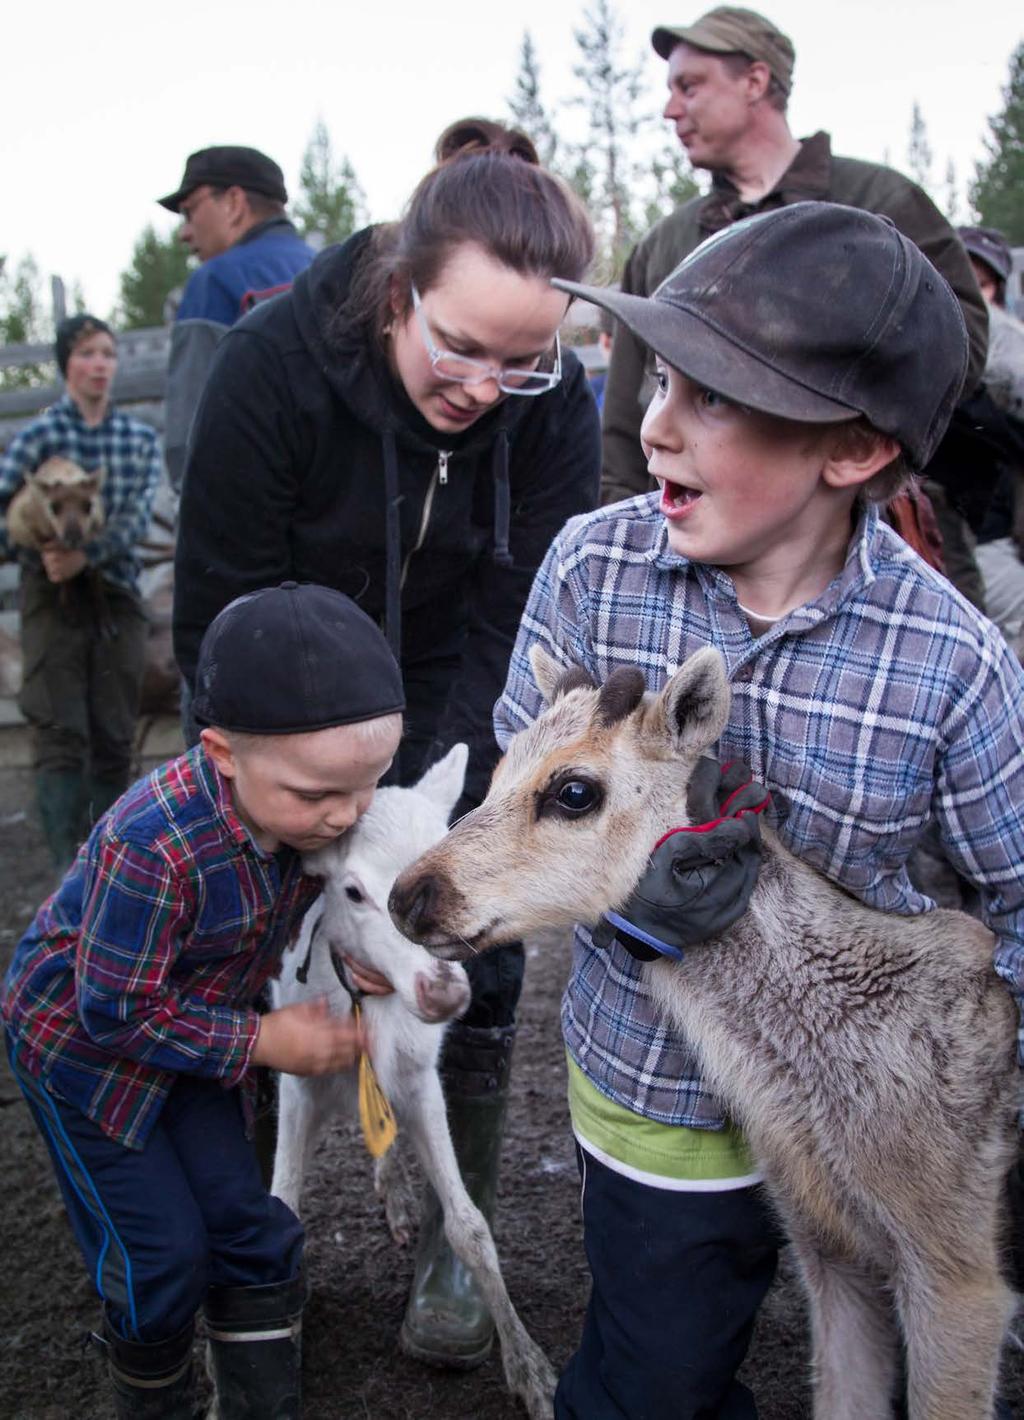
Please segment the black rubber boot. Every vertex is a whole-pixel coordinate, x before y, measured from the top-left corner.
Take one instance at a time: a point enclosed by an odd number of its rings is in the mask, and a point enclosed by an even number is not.
[[[301,1415],[301,1315],[308,1291],[304,1272],[287,1282],[253,1287],[210,1286],[204,1307],[211,1373],[216,1387],[218,1420],[298,1420]]]
[[[495,1206],[515,1027],[475,1028],[455,1022],[446,1036],[442,1066],[448,1121],[459,1166],[470,1197],[491,1224]],[[445,1237],[442,1211],[434,1190],[428,1187],[421,1218],[414,1278],[400,1334],[401,1349],[416,1359],[443,1368],[466,1370],[482,1365],[492,1347],[494,1331],[491,1315],[471,1273],[452,1252]]]
[[[54,867],[63,873],[72,863],[81,841],[81,801],[83,789],[83,774],[73,770],[39,769],[36,774],[37,803],[44,833]]]
[[[101,1343],[107,1357],[108,1369],[114,1395],[114,1407],[117,1420],[194,1420],[192,1361],[194,1326],[192,1321],[175,1336],[165,1341],[145,1343],[125,1339],[119,1335],[104,1314]]]

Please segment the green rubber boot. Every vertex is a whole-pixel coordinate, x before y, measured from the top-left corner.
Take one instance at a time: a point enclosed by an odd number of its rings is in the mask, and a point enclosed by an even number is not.
[[[452,1252],[445,1237],[442,1211],[434,1190],[428,1187],[421,1219],[414,1278],[400,1334],[400,1345],[406,1354],[428,1364],[448,1369],[469,1370],[481,1365],[490,1352],[495,1332],[491,1315],[471,1273]],[[474,1028],[455,1023],[446,1036],[442,1069],[449,1127],[466,1190],[490,1225],[494,1214],[515,1027]]]
[[[79,771],[39,769],[36,774],[37,803],[44,833],[54,866],[59,872],[64,872],[74,859],[81,841],[80,823],[83,776]]]

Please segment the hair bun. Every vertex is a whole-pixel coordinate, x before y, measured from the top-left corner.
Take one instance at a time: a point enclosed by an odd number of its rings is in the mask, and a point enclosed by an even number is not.
[[[438,165],[475,153],[499,153],[519,158],[532,165],[540,165],[539,155],[531,139],[523,132],[484,118],[470,117],[455,122],[448,126],[440,136],[435,147],[435,159]]]

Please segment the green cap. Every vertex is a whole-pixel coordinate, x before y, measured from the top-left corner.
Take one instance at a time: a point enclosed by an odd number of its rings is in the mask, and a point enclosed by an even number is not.
[[[773,77],[788,95],[791,89],[795,52],[792,41],[770,21],[759,13],[743,8],[723,6],[712,9],[691,25],[682,27],[660,26],[652,32],[652,45],[660,57],[667,60],[676,45],[682,42],[695,48],[717,54],[741,53],[767,65]]]

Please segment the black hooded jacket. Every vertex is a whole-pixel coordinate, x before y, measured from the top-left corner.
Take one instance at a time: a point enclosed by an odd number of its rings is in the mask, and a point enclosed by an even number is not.
[[[385,628],[401,659],[408,701],[407,730],[413,739],[446,748],[462,738],[471,748],[467,800],[481,797],[497,752],[490,723],[532,578],[551,541],[569,517],[596,507],[600,462],[600,424],[584,372],[571,352],[564,353],[561,385],[539,397],[508,397],[461,434],[433,430],[389,371],[383,353],[360,333],[337,333],[336,315],[370,235],[364,232],[320,254],[288,294],[259,307],[230,331],[221,344],[193,425],[180,510],[175,586],[174,645],[179,667],[191,686],[201,637],[216,613],[237,595],[289,579],[331,586],[350,595]]]

